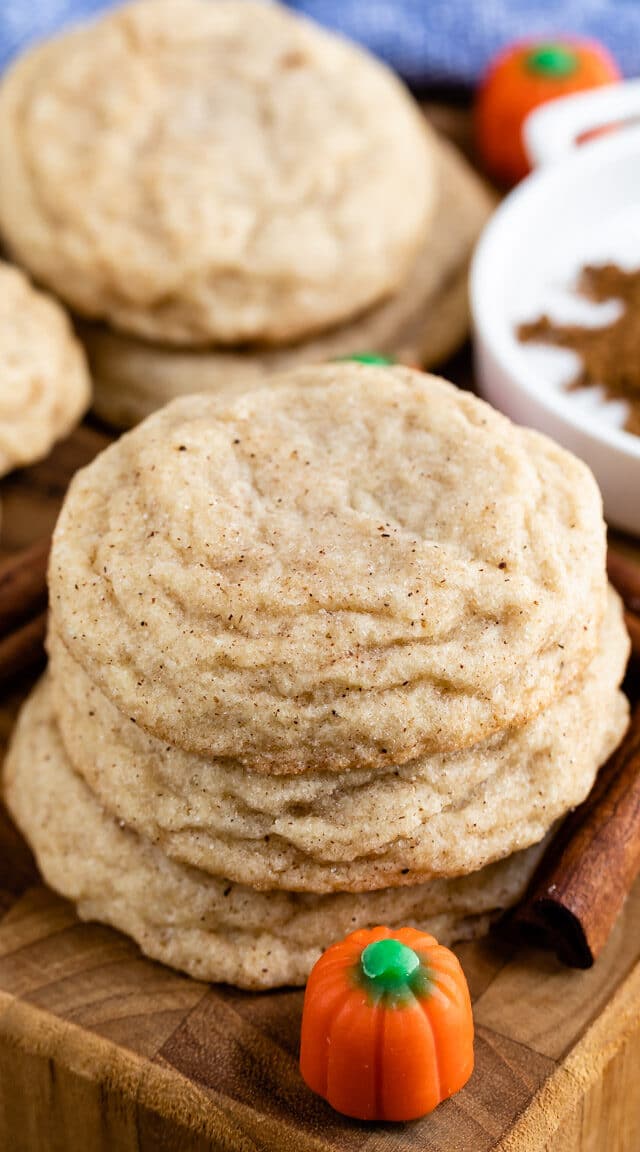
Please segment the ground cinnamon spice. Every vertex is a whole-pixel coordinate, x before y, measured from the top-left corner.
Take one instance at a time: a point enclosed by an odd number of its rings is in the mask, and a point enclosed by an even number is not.
[[[551,344],[569,349],[577,353],[581,360],[581,368],[568,387],[577,388],[598,385],[603,387],[608,397],[626,400],[630,409],[626,429],[640,436],[640,269],[629,271],[610,263],[599,266],[587,266],[582,270],[578,283],[578,291],[584,296],[598,303],[615,299],[622,303],[623,309],[619,317],[607,325],[594,328],[575,324],[560,324],[545,315],[532,322],[521,324],[516,331],[520,341]]]

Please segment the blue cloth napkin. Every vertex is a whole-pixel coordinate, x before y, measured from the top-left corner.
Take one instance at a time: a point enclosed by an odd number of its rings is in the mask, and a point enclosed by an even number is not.
[[[608,46],[627,76],[640,74],[640,0],[506,0],[291,0],[290,6],[360,42],[385,59],[416,87],[445,83],[469,84],[475,81],[495,53],[507,43],[525,36],[550,36],[568,33],[592,36]],[[0,69],[29,42],[111,6],[107,0],[0,0]]]

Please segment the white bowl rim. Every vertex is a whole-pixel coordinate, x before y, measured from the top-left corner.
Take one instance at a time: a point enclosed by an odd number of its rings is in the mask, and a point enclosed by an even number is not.
[[[503,234],[522,210],[521,205],[537,195],[541,184],[547,190],[550,183],[562,186],[568,169],[574,175],[577,167],[590,168],[593,164],[609,163],[620,155],[636,152],[640,164],[640,129],[629,127],[614,136],[600,138],[583,145],[552,164],[535,170],[521,182],[495,210],[476,247],[470,271],[470,300],[476,338],[485,344],[509,379],[510,386],[525,392],[539,405],[578,429],[595,443],[606,444],[633,460],[640,460],[640,437],[623,429],[607,425],[595,426],[592,418],[573,405],[565,392],[553,389],[540,391],[537,375],[526,362],[514,361],[512,348],[507,335],[496,316],[489,292],[484,291],[484,283],[489,274],[495,248],[501,244]]]

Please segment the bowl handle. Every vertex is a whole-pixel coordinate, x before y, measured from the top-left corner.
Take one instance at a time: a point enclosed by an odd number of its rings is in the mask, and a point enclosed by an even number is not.
[[[581,137],[588,133],[627,121],[640,121],[640,79],[605,86],[585,92],[574,94],[545,103],[530,113],[523,126],[523,134],[526,151],[532,166],[543,165],[559,159],[579,143]]]

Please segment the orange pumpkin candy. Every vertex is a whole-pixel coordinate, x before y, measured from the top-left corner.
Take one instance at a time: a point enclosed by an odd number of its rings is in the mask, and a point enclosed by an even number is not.
[[[300,1062],[301,1073],[307,1085],[343,1114],[362,1120],[403,1121],[419,1118],[465,1085],[473,1070],[473,1018],[467,983],[456,956],[426,933],[407,927],[393,932],[383,926],[368,930],[358,930],[329,948],[315,965],[308,980],[303,1009]]]
[[[571,38],[551,41],[529,41],[510,46],[494,60],[481,83],[476,99],[474,125],[478,155],[488,174],[504,185],[514,184],[528,173],[529,167],[522,136],[523,123],[532,110],[545,102],[580,91],[600,86],[620,80],[620,72],[607,50],[594,41]]]

